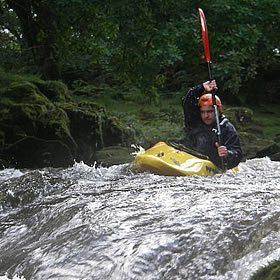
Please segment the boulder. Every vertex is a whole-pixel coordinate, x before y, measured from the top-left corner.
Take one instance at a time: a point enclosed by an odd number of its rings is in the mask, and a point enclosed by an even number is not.
[[[134,160],[134,156],[132,154],[132,149],[126,147],[118,146],[110,146],[96,152],[96,160],[97,164],[107,167],[114,165],[121,164],[129,163],[133,161]]]
[[[279,156],[278,153],[280,152],[278,143],[276,145],[277,137],[273,140],[265,138],[264,132],[262,127],[257,124],[254,120],[253,116],[253,112],[251,109],[244,107],[231,107],[224,110],[226,116],[234,125],[239,133],[240,141],[243,153],[243,160],[250,159],[258,157],[264,157],[268,156],[273,160],[279,160]]]
[[[280,157],[280,144],[273,144],[257,152],[256,155],[257,158],[266,157],[266,156],[271,158],[271,160],[279,161]]]
[[[95,161],[95,155],[96,151],[107,146],[117,145],[132,142],[134,141],[131,131],[127,128],[117,119],[108,115],[103,107],[95,103],[80,99],[77,101],[73,98],[65,85],[60,82],[51,81],[51,82],[38,81],[33,83],[27,82],[21,82],[11,83],[7,88],[0,91],[0,161],[3,167],[11,166],[21,168],[64,167],[71,165],[75,161],[83,161],[88,164],[93,164]]]
[[[231,108],[226,108],[225,107],[224,112],[226,116],[234,125],[237,129],[242,128],[247,124],[252,124],[253,122],[253,111],[250,109],[246,107],[229,107]]]

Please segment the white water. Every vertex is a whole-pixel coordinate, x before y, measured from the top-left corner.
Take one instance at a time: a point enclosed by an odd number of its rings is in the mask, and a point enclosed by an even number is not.
[[[203,279],[207,280],[242,279],[249,279],[252,273],[272,260],[279,259],[280,247],[280,162],[273,162],[268,158],[250,160],[240,164],[240,172],[236,173],[229,172],[211,177],[172,177],[160,176],[147,173],[133,173],[126,164],[105,168],[90,167],[82,163],[76,163],[72,168],[64,169],[23,170],[7,169],[0,171],[0,195],[7,196],[0,204],[0,219],[0,279],[117,279]]]

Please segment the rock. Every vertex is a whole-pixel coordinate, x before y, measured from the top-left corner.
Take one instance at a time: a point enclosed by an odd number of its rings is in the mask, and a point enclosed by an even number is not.
[[[244,107],[233,107],[225,109],[225,113],[227,117],[235,126],[239,134],[240,140],[241,145],[243,153],[243,160],[250,159],[257,157],[263,157],[267,156],[274,160],[278,160],[279,156],[277,154],[279,151],[279,145],[276,144],[277,137],[273,140],[266,139],[264,133],[263,128],[258,125],[254,120],[252,110]]]
[[[246,124],[251,123],[252,125],[253,119],[253,111],[250,109],[246,107],[232,107],[224,109],[224,112],[227,118],[233,123],[236,128],[243,127],[245,123]]]
[[[25,82],[21,82],[13,83],[6,88],[0,91],[0,151],[2,168],[8,165],[19,168],[64,167],[73,164],[74,160],[79,161],[83,161],[88,164],[93,164],[95,161],[95,155],[96,151],[107,146],[117,145],[126,143],[129,144],[130,140],[134,143],[133,136],[130,130],[123,126],[121,122],[117,119],[108,115],[103,107],[93,102],[83,101],[75,101],[71,96],[66,86],[60,82],[51,81],[51,82],[36,81],[35,83]]]
[[[279,152],[277,153],[276,153],[270,156],[270,159],[274,161],[280,161],[280,152]]]
[[[40,80],[33,83],[38,87],[38,88],[40,91],[44,93],[44,94],[50,101],[55,102],[71,102],[71,92],[70,92],[65,84],[59,81],[44,81]]]
[[[280,150],[280,145],[278,144],[273,144],[261,150],[256,153],[256,157],[260,158],[262,157],[266,157],[266,156],[271,158],[271,160],[279,160]]]
[[[243,128],[243,130],[248,130],[246,131],[239,131],[239,134],[240,142],[243,154],[243,160],[251,159],[256,157],[256,152],[263,149],[268,146],[273,144],[274,142],[270,140],[265,139],[259,135],[261,132],[255,130]]]
[[[66,167],[74,163],[74,158],[72,153],[68,146],[62,141],[56,140],[52,140],[40,139],[32,136],[28,136],[18,141],[5,150],[4,157],[15,163],[18,167],[23,168],[40,168],[48,166],[57,167]]]
[[[274,142],[279,143],[280,143],[280,133],[279,133],[275,136],[274,141]]]
[[[130,153],[134,152],[130,149],[126,147],[118,146],[110,146],[112,147],[107,147],[103,149],[96,152],[96,159],[97,163],[102,165],[103,166],[108,167],[114,165],[128,163],[134,160],[134,156]]]

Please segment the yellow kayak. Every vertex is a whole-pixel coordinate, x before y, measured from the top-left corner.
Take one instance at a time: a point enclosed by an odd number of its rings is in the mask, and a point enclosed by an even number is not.
[[[132,163],[132,168],[142,172],[147,171],[160,175],[181,176],[189,176],[193,175],[206,176],[212,176],[218,173],[221,173],[221,170],[213,163],[209,160],[207,156],[203,155],[191,150],[182,145],[178,144],[168,144],[164,142],[158,142],[157,144],[145,151],[141,151],[135,155],[135,159]],[[238,167],[231,170],[238,171]]]

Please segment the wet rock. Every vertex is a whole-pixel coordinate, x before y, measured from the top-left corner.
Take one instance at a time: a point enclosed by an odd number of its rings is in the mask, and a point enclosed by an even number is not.
[[[123,164],[131,162],[134,160],[134,156],[132,154],[132,149],[126,147],[118,146],[110,146],[112,147],[107,147],[103,149],[96,152],[96,162],[101,165],[107,167],[114,165],[121,164]]]
[[[276,153],[270,156],[270,159],[274,161],[280,161],[280,152],[279,152],[277,153]]]
[[[9,159],[10,162],[14,162],[18,166],[22,168],[42,168],[47,166],[58,167],[65,167],[73,164],[74,160],[73,154],[70,148],[63,141],[57,140],[49,140],[37,138],[33,136],[27,136],[16,142],[10,146],[5,150],[3,154],[5,158]]]
[[[2,168],[8,165],[20,168],[63,167],[73,164],[74,160],[83,161],[88,164],[94,163],[96,151],[107,146],[117,145],[130,142],[131,136],[131,131],[124,126],[118,119],[109,116],[103,107],[93,102],[83,101],[75,101],[65,85],[59,82],[52,81],[48,82],[40,81],[35,83],[25,82],[19,82],[13,83],[6,88],[0,91],[0,159],[2,164]]]
[[[275,136],[274,140],[276,143],[280,143],[280,133],[279,133]]]
[[[225,113],[227,117],[234,125],[239,133],[240,141],[243,153],[243,160],[252,159],[252,158],[269,156],[273,160],[278,160],[278,150],[275,139],[273,140],[266,139],[264,133],[263,128],[258,125],[254,120],[253,115],[253,111],[245,107],[233,107],[225,109]]]
[[[240,142],[243,154],[243,160],[251,159],[256,157],[256,153],[259,151],[264,149],[269,146],[274,144],[274,141],[260,137],[257,133],[257,135],[252,132],[253,131],[248,130],[248,132],[245,131],[239,132]]]
[[[271,158],[271,160],[279,161],[280,159],[280,144],[273,144],[261,150],[256,153],[256,157],[260,158],[262,157],[266,157],[266,156]]]

